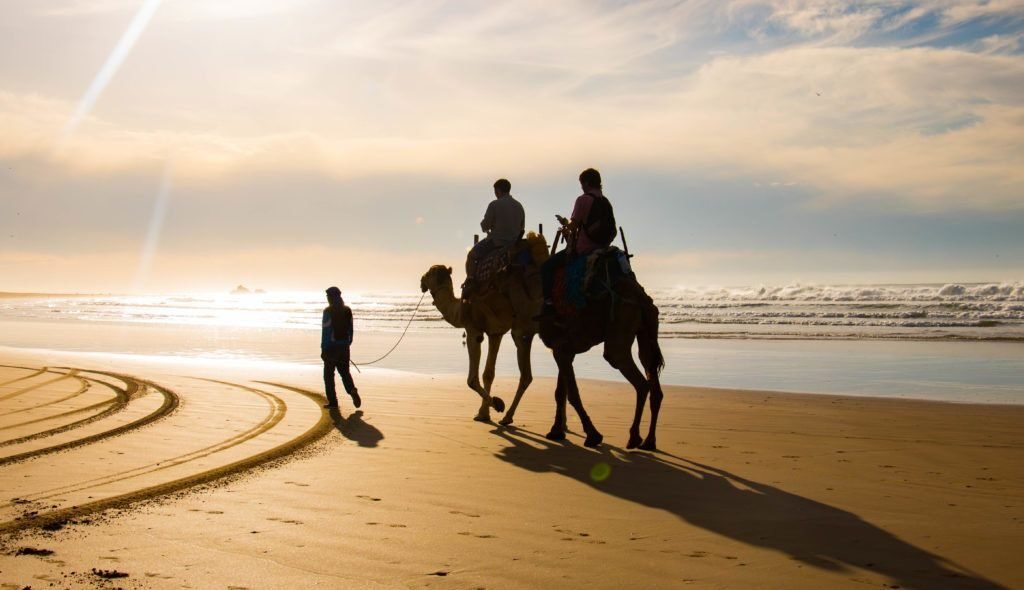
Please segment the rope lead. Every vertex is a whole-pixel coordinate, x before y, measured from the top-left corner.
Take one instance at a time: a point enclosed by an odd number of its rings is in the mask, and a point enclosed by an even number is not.
[[[378,358],[368,362],[362,363],[356,363],[350,359],[350,363],[356,368],[357,372],[361,374],[360,366],[372,365],[385,359],[395,350],[404,338],[412,322],[416,316],[416,314],[425,296],[426,292],[424,292],[416,306],[406,326],[398,340],[385,354]]]

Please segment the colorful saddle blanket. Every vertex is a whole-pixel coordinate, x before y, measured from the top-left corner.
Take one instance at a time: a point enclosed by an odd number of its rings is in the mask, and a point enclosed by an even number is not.
[[[567,263],[555,272],[554,290],[552,294],[556,309],[559,315],[574,316],[586,307],[587,302],[612,295],[616,283],[624,279],[636,280],[631,268],[628,255],[614,246],[591,253],[587,256],[578,256],[570,257]]]
[[[527,240],[519,240],[517,243],[509,246],[490,249],[480,254],[476,264],[476,269],[473,277],[478,284],[485,285],[498,275],[514,267],[526,267],[532,263],[531,252]]]

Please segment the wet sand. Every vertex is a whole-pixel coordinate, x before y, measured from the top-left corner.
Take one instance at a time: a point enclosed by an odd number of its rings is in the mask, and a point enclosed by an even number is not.
[[[478,404],[459,376],[435,377],[379,371],[355,375],[365,402],[358,412],[343,395],[341,413],[327,414],[320,407],[321,379],[317,368],[7,351],[0,356],[0,587],[125,588],[887,588],[1024,588],[1024,567],[1019,558],[1024,522],[1024,408],[679,387],[667,388],[658,435],[660,453],[624,451],[634,396],[625,383],[588,381],[581,386],[585,404],[607,443],[599,451],[583,448],[579,424],[570,411],[570,438],[563,444],[544,439],[553,415],[551,379],[536,379],[510,428],[472,422]],[[508,401],[515,382],[499,378],[494,390]]]

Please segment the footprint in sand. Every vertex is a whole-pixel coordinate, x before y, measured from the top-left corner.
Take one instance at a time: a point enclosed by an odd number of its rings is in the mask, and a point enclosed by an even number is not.
[[[47,549],[40,549],[32,547],[22,547],[15,552],[15,556],[20,556],[24,555],[37,556],[44,557],[53,555],[54,551]]]
[[[456,510],[453,510],[448,513],[455,515],[461,515],[466,516],[472,518],[480,518],[480,514],[474,514],[460,511]]]
[[[130,577],[128,573],[115,570],[111,570],[92,568],[91,573],[95,576],[108,580],[113,579]]]
[[[381,498],[374,497],[366,495],[358,495],[355,497],[362,499],[371,500],[369,501],[377,502],[381,501]]]
[[[562,541],[573,541],[582,540],[587,543],[592,544],[607,544],[603,541],[589,539],[591,533],[583,532],[578,532],[562,528],[555,528],[555,532],[562,534],[567,536],[561,538]]]

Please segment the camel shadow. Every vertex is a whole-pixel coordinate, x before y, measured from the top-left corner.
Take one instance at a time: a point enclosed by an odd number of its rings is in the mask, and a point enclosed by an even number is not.
[[[559,473],[603,493],[642,505],[667,511],[688,523],[706,530],[750,545],[781,552],[809,566],[841,573],[859,569],[887,576],[895,587],[925,590],[940,588],[1006,589],[1000,585],[932,553],[916,547],[850,512],[709,466],[664,453],[654,454],[627,451],[606,445],[596,451],[546,439],[541,435],[527,430],[499,428],[492,431],[512,444],[495,454],[499,459],[526,470],[541,473]],[[596,467],[601,462],[611,468]]]
[[[337,430],[346,438],[355,442],[361,447],[373,448],[378,446],[379,442],[384,439],[383,433],[372,425],[362,420],[363,411],[357,410],[347,417],[342,416],[338,408],[331,408],[329,414]]]

